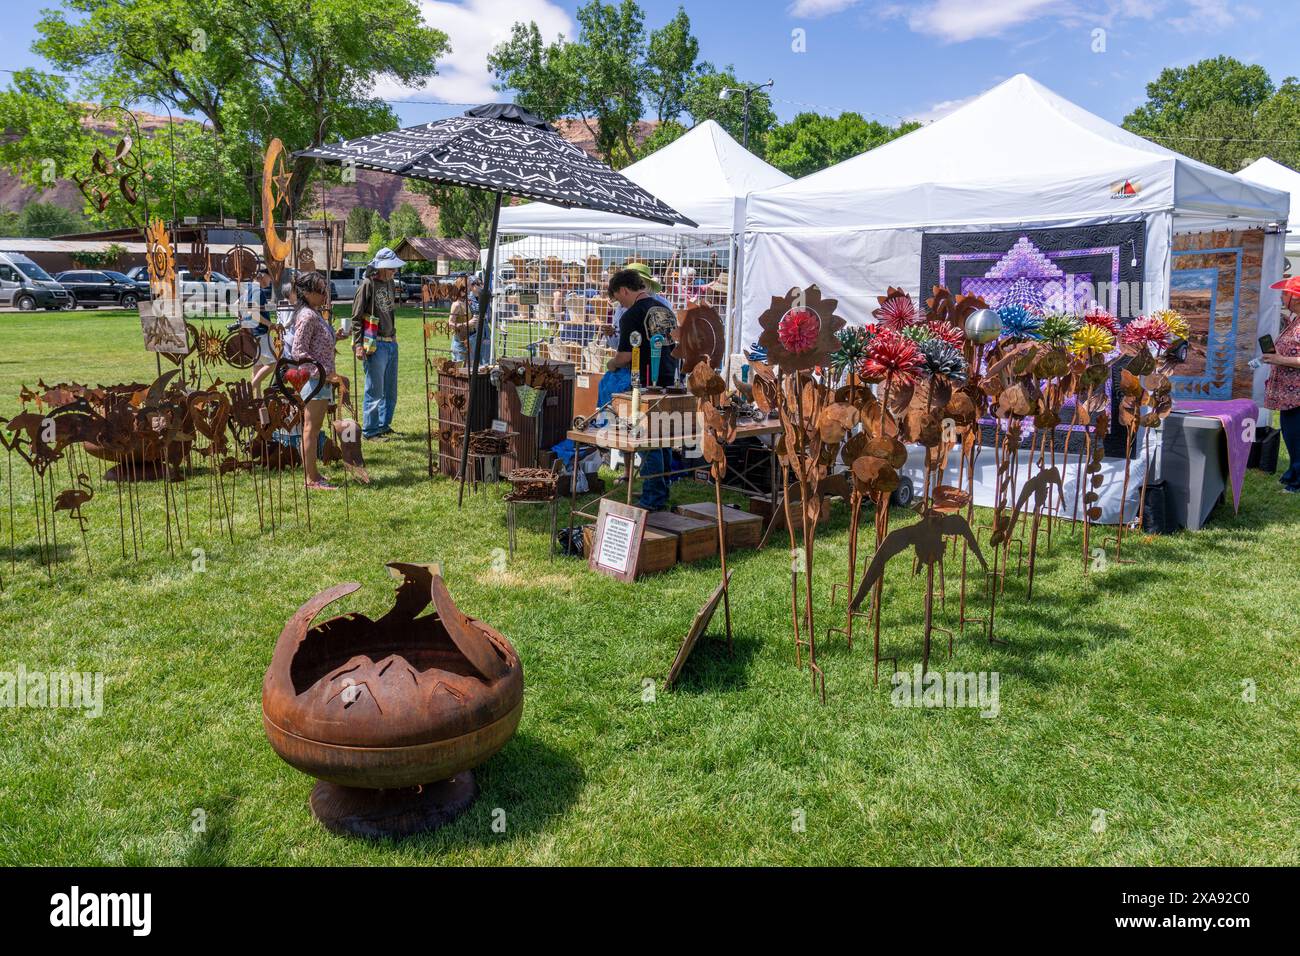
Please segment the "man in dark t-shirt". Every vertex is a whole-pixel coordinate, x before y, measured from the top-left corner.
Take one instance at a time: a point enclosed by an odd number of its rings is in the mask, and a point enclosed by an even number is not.
[[[640,381],[643,386],[653,384],[664,386],[673,384],[677,363],[669,355],[674,345],[670,334],[676,325],[675,314],[659,300],[653,297],[641,274],[631,269],[622,269],[611,277],[608,289],[609,296],[626,310],[620,318],[618,351],[608,362],[610,373],[630,367],[633,360],[632,334],[640,334]],[[668,475],[672,453],[667,449],[651,449],[640,452],[640,471],[643,481],[639,505],[650,511],[666,510],[669,502],[670,486]],[[660,350],[657,379],[651,383],[653,340],[656,335],[664,337]]]
[[[611,277],[609,295],[627,310],[620,316],[617,354],[608,362],[611,370],[631,366],[633,351],[631,337],[634,332],[640,334],[640,383],[644,386],[655,385],[664,386],[673,385],[678,363],[670,356],[674,346],[672,335],[677,323],[674,313],[650,293],[639,274],[631,270],[622,270]],[[663,343],[660,349],[657,380],[651,382],[651,373],[654,348],[652,343],[656,335],[662,336]],[[641,282],[639,286],[630,285],[634,281]]]

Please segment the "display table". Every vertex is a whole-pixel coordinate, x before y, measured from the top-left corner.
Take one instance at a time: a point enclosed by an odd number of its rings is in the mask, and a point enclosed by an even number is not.
[[[1167,491],[1171,513],[1178,524],[1190,530],[1198,530],[1203,526],[1213,509],[1223,498],[1227,487],[1228,449],[1223,424],[1218,418],[1175,411],[1169,414],[1159,432],[1161,436],[1158,474],[1168,485]]]

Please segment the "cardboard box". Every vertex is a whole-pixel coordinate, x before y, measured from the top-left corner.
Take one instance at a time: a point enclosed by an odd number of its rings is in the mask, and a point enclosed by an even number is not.
[[[728,549],[755,548],[760,544],[763,529],[763,519],[759,516],[742,510],[734,506],[724,505],[722,511],[726,541]],[[675,509],[678,514],[707,521],[713,525],[717,519],[717,512],[714,502],[703,502],[694,504],[680,505]]]
[[[604,373],[594,372],[579,372],[575,378],[574,403],[573,409],[575,417],[590,418],[598,408],[598,400],[600,384]]]
[[[718,552],[718,540],[715,522],[680,514],[664,512],[650,513],[646,521],[647,527],[676,535],[678,539],[678,562],[689,563],[714,557]]]

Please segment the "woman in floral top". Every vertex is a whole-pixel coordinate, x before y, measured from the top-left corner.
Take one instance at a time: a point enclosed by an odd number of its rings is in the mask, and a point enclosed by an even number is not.
[[[1263,354],[1261,361],[1273,367],[1266,385],[1265,406],[1279,411],[1279,426],[1290,460],[1290,466],[1280,479],[1286,492],[1300,492],[1300,277],[1293,277],[1272,285],[1283,290],[1283,307],[1289,314],[1282,331],[1275,342],[1275,353]]]
[[[329,381],[335,374],[335,330],[320,312],[329,296],[328,284],[320,272],[299,273],[293,282],[299,303],[293,322],[293,335],[290,356],[292,360],[310,360],[319,364],[324,371],[325,380],[304,408],[301,449],[307,486],[312,489],[333,490],[337,487],[321,476],[318,470],[318,439],[334,391]],[[306,394],[311,395],[318,382],[314,379],[303,388]]]

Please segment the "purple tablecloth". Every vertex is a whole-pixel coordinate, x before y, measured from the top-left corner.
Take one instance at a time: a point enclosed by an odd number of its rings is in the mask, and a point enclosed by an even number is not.
[[[1243,399],[1230,400],[1190,400],[1174,403],[1173,410],[1187,414],[1218,418],[1222,423],[1227,443],[1230,484],[1233,492],[1234,514],[1239,508],[1240,494],[1251,446],[1246,439],[1247,431],[1246,422],[1258,423],[1259,409],[1254,401]],[[1248,430],[1253,435],[1254,428]]]

